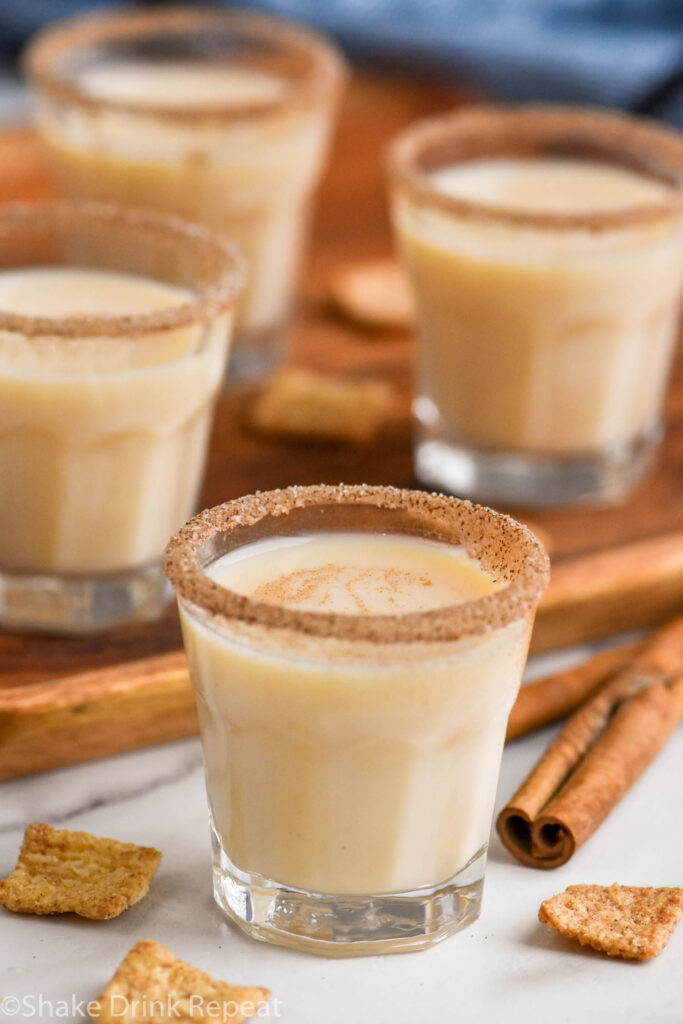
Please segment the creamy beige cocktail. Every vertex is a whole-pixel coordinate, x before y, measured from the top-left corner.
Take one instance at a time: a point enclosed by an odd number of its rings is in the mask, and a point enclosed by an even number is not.
[[[658,438],[663,398],[674,348],[683,275],[683,242],[678,181],[683,170],[683,144],[674,134],[605,114],[523,108],[515,111],[481,110],[449,117],[410,130],[395,146],[393,158],[394,219],[401,248],[414,285],[419,314],[420,347],[417,416],[421,432],[416,451],[417,468],[423,479],[449,484],[464,493],[528,503],[619,496],[640,476]]]
[[[521,679],[535,606],[545,583],[548,563],[539,545],[523,527],[497,514],[450,499],[391,489],[318,487],[273,492],[220,506],[197,517],[168,548],[167,569],[179,595],[184,638],[198,703],[216,854],[214,879],[217,902],[255,936],[335,954],[414,948],[439,940],[478,915],[481,882],[507,718]]]
[[[242,278],[241,265],[230,249],[201,230],[159,216],[55,204],[44,208],[8,207],[0,215],[3,249],[0,259],[0,511],[0,572],[4,578],[1,618],[5,624],[63,629],[90,628],[158,607],[162,589],[159,561],[167,540],[194,509],[202,477],[215,394],[221,383],[228,347],[231,312]]]
[[[248,285],[238,307],[232,371],[246,375],[262,372],[276,359],[289,316],[312,194],[323,167],[336,99],[343,77],[342,62],[330,44],[314,34],[272,19],[243,12],[179,8],[76,19],[48,29],[29,51],[28,68],[35,85],[37,122],[52,155],[61,186],[70,197],[108,200],[132,206],[157,208],[203,222],[231,237],[247,259],[249,270]]]

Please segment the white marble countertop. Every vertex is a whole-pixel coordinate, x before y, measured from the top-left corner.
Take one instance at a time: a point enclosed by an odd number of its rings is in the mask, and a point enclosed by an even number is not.
[[[149,937],[167,946],[174,954],[228,982],[269,986],[274,996],[267,1018],[290,1024],[503,1024],[590,1024],[615,1021],[641,1024],[683,1021],[683,924],[660,957],[644,965],[615,961],[573,945],[537,923],[539,902],[573,883],[683,885],[683,729],[679,728],[659,757],[591,839],[565,866],[550,873],[526,868],[513,861],[492,834],[482,917],[474,926],[430,950],[407,955],[331,961],[264,945],[246,938],[227,921],[213,903],[210,885],[210,855],[199,741],[190,740],[0,785],[0,877],[13,868],[25,825],[35,820],[158,847],[164,856],[146,899],[113,921],[89,922],[70,916],[39,918],[0,912],[0,993],[6,1001],[0,1020],[85,1020],[77,1001],[95,999],[135,940]],[[499,804],[510,796],[554,734],[548,729],[506,747],[499,791]],[[556,667],[537,661],[530,667],[533,675]]]

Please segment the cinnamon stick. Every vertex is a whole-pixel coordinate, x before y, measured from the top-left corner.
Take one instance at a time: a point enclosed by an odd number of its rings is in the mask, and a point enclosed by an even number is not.
[[[659,631],[629,665],[614,675],[570,720],[497,819],[497,830],[506,848],[525,865],[548,869],[562,865],[596,829],[664,745],[683,713],[683,616]]]
[[[638,651],[642,649],[642,643],[631,643],[604,651],[578,665],[526,685],[521,688],[508,720],[506,740],[516,739],[544,726],[565,717],[578,708],[605,683],[607,679],[633,659]]]

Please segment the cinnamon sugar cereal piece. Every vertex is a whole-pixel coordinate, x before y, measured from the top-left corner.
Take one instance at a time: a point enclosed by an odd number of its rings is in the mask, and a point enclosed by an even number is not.
[[[40,915],[71,912],[90,919],[107,919],[115,917],[142,899],[160,862],[161,854],[155,849],[93,836],[86,832],[55,829],[44,823],[34,823],[27,827],[16,867],[0,884],[0,903],[10,911]]]
[[[608,955],[644,961],[657,956],[665,947],[683,912],[683,888],[664,888],[625,886],[614,884],[609,886],[591,885],[570,885],[565,892],[543,902],[539,911],[539,920],[563,934]]]
[[[259,431],[270,434],[316,441],[336,441],[363,444],[370,442],[391,415],[394,405],[394,396],[390,387],[383,382],[373,381],[360,381],[297,369],[285,369],[272,376],[259,395],[252,409],[252,423]]]
[[[130,950],[100,996],[89,1008],[92,1019],[102,1024],[166,1024],[170,1020],[183,1024],[199,1024],[205,1020],[215,1024],[239,1024],[255,1014],[267,1002],[270,992],[265,988],[234,986],[220,981],[176,958],[163,945],[143,939]]]
[[[330,282],[330,299],[334,306],[343,314],[361,325],[375,329],[408,330],[411,326],[415,317],[413,298],[408,280],[401,266],[395,260],[387,259],[349,264],[339,269]]]

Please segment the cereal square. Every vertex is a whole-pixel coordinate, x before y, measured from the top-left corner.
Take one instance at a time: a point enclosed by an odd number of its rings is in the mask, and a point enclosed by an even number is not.
[[[683,888],[664,888],[625,886],[614,884],[609,886],[591,885],[570,885],[565,892],[542,902],[538,920],[563,934],[608,955],[644,961],[656,956],[664,949],[683,912]]]
[[[10,911],[40,915],[72,912],[90,919],[107,919],[115,917],[142,899],[160,862],[161,854],[155,849],[98,837],[82,831],[59,830],[41,822],[27,827],[16,867],[0,884],[0,904]]]
[[[156,942],[141,940],[129,951],[113,977],[92,1007],[91,1018],[102,1024],[166,1024],[170,1020],[185,1024],[200,1024],[205,1020],[214,1024],[239,1024],[255,1014],[267,1001],[270,994],[265,988],[236,986],[220,981],[176,958],[165,948]]]

